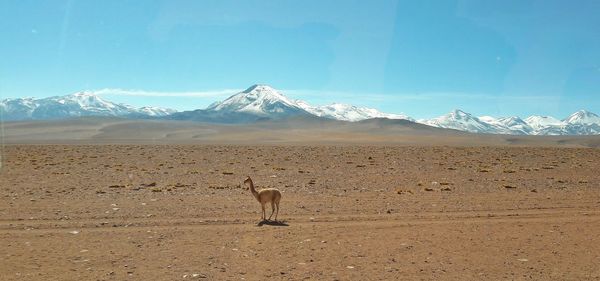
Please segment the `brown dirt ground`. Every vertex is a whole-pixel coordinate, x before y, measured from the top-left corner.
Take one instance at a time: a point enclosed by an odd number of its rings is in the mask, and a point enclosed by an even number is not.
[[[600,275],[600,150],[591,148],[495,147],[281,145],[277,146],[213,145],[7,145],[4,152],[4,165],[0,175],[0,233],[1,253],[0,274],[2,280],[291,280],[598,280]],[[246,175],[251,175],[258,187],[277,187],[283,192],[279,225],[259,224],[260,206],[241,184]]]

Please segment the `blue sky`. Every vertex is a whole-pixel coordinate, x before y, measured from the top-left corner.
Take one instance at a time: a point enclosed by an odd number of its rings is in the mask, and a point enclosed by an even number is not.
[[[121,89],[117,91],[102,91],[107,99],[137,105],[165,106],[181,110],[203,108],[212,102],[256,83],[269,84],[293,98],[303,99],[314,104],[341,102],[373,107],[386,112],[405,113],[416,118],[435,117],[456,108],[478,115],[488,114],[495,116],[545,114],[561,118],[579,109],[600,112],[600,1],[544,1],[522,0],[482,1],[234,1],[154,1],[148,0],[126,1],[0,0],[0,97],[42,97],[68,94],[82,90]]]

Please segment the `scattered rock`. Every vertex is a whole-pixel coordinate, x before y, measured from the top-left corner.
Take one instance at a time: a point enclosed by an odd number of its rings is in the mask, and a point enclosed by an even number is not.
[[[410,190],[397,189],[396,192],[398,194],[412,194],[414,193]]]

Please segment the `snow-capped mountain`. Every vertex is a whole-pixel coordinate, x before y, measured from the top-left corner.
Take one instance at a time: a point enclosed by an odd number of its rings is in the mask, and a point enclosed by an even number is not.
[[[279,119],[297,116],[311,116],[311,114],[303,109],[294,101],[288,98],[276,90],[266,85],[253,85],[245,90],[233,95],[222,101],[216,102],[210,105],[205,109],[200,109],[192,111],[185,111],[172,114],[166,117],[167,119],[184,120],[188,120],[217,123],[249,123],[264,119]]]
[[[375,118],[402,119],[413,121],[415,120],[403,114],[394,114],[384,113],[372,108],[358,107],[352,105],[335,103],[328,105],[314,107],[303,101],[298,100],[297,104],[307,111],[316,116],[345,121],[352,121],[352,122]]]
[[[161,117],[169,115],[174,113],[177,112],[176,110],[167,108],[157,107],[145,106],[140,108],[134,109],[137,114],[145,115],[151,117]]]
[[[529,134],[534,131],[533,128],[522,119],[521,118],[516,116],[511,116],[513,117],[507,117],[499,118],[496,120],[497,124],[509,131],[513,134],[525,135]]]
[[[560,126],[565,124],[561,121],[553,117],[549,116],[538,116],[534,115],[529,117],[524,120],[534,131],[536,131],[549,126]]]
[[[300,114],[306,114],[306,111],[297,104],[293,100],[289,99],[278,91],[273,88],[266,85],[253,85],[247,89],[230,97],[223,101],[211,104],[206,110],[210,111],[233,112],[253,114],[258,116],[281,117]]]
[[[424,124],[436,127],[454,129],[476,133],[499,134],[528,135],[591,135],[600,134],[600,118],[596,114],[583,110],[577,112],[573,114],[561,121],[553,117],[547,116],[530,116],[524,120],[516,116],[496,118],[488,116],[475,117],[468,113],[457,109],[445,115],[436,118],[419,120],[418,122]]]
[[[581,110],[572,114],[563,120],[563,122],[570,124],[600,124],[600,117],[597,115],[591,112],[585,110]]]
[[[257,120],[266,118],[271,119],[278,119],[297,116],[313,116],[345,121],[357,121],[374,118],[404,119],[412,120],[409,116],[398,114],[390,114],[381,112],[375,109],[335,103],[330,105],[320,106],[313,106],[302,100],[293,100],[287,97],[277,90],[267,85],[253,85],[247,89],[228,98],[223,101],[211,104],[206,109],[176,113],[169,117],[173,119],[193,120],[224,123],[239,123],[252,122]]]
[[[401,119],[414,122],[415,120],[403,114],[389,114],[370,108],[338,103],[321,106],[313,106],[304,101],[290,99],[279,91],[267,85],[253,85],[247,89],[231,96],[225,100],[213,103],[205,109],[180,112],[170,109],[155,107],[147,107],[135,108],[127,105],[114,103],[103,99],[90,90],[64,96],[58,96],[40,99],[28,98],[6,99],[0,101],[1,117],[6,120],[57,119],[85,116],[114,116],[134,118],[161,118],[179,120],[191,120],[218,123],[247,123],[265,119],[282,119],[292,117],[313,117],[354,122],[374,118]],[[435,127],[460,130],[475,133],[524,135],[600,135],[600,117],[592,112],[581,110],[574,113],[562,120],[549,116],[530,116],[525,119],[515,116],[498,118],[490,116],[476,117],[469,113],[457,109],[445,115],[435,118],[415,121],[423,124]]]
[[[453,129],[470,132],[477,133],[497,133],[499,132],[506,133],[505,131],[501,130],[500,126],[490,123],[485,122],[474,116],[459,109],[456,109],[451,112],[445,115],[436,118],[430,119],[421,119],[416,122],[435,127]]]
[[[600,117],[594,113],[584,110],[579,110],[561,121],[559,121],[554,118],[550,119],[552,123],[543,126],[535,131],[534,134],[539,135],[593,135],[600,134]],[[537,121],[535,118],[531,121]]]
[[[57,96],[39,99],[28,98],[8,99],[0,101],[0,109],[5,120],[26,120],[57,119],[86,116],[103,116],[136,117],[155,117],[164,116],[175,112],[174,110],[154,107],[149,107],[135,108],[127,105],[114,103],[101,98],[90,91],[83,91],[74,94],[62,96]]]

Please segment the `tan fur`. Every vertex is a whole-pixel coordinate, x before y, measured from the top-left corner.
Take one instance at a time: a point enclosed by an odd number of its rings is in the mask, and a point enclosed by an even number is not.
[[[267,203],[271,203],[272,212],[268,220],[270,220],[275,212],[275,221],[277,221],[277,217],[279,210],[279,203],[281,199],[281,194],[279,190],[274,188],[268,188],[257,191],[254,186],[252,179],[248,176],[244,182],[244,184],[249,184],[250,190],[254,196],[261,205],[262,209],[262,215],[261,219],[264,221],[266,217],[265,206]]]

